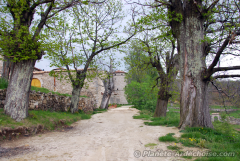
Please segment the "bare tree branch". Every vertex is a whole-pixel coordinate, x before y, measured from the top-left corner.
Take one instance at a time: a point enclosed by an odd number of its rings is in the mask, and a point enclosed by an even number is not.
[[[216,0],[207,8],[206,13],[210,10],[212,10],[219,1],[220,0]]]
[[[236,74],[232,74],[234,75],[218,75],[213,77],[212,79],[226,78],[229,78],[240,77],[240,75]]]

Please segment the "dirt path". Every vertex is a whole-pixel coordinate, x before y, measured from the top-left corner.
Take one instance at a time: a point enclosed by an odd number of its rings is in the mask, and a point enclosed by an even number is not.
[[[160,160],[162,161],[167,160],[171,161],[184,160],[182,157],[142,157],[143,153],[148,154],[155,151],[167,150],[167,146],[175,143],[163,143],[158,141],[158,138],[167,134],[168,133],[175,133],[177,137],[180,135],[177,128],[157,126],[146,126],[143,124],[144,120],[133,119],[132,116],[138,113],[138,110],[130,108],[126,106],[118,108],[109,110],[110,111],[94,115],[90,120],[83,120],[74,124],[74,128],[71,130],[63,132],[54,132],[18,140],[10,143],[5,143],[0,147],[4,148],[27,147],[31,152],[20,154],[7,158],[0,158],[0,160],[15,160],[19,161],[28,160],[39,160],[37,161],[45,160],[58,161],[63,160],[70,161],[68,160],[77,161],[128,161],[143,160],[149,161]],[[144,147],[149,143],[156,143],[157,145],[152,149]],[[138,156],[141,151],[141,157],[135,157],[134,155]],[[145,150],[151,150],[149,151],[143,151]]]

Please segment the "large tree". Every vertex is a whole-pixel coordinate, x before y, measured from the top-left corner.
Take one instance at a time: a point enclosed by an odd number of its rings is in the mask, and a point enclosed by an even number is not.
[[[216,0],[154,0],[144,4],[135,1],[134,3],[140,4],[143,6],[149,6],[158,8],[162,8],[168,12],[168,23],[171,27],[174,38],[177,40],[177,47],[180,63],[181,87],[180,112],[180,122],[179,127],[183,129],[188,126],[191,127],[196,126],[213,128],[210,116],[208,104],[207,90],[209,82],[213,79],[235,77],[240,77],[236,74],[223,73],[223,71],[234,70],[240,69],[240,66],[229,66],[225,67],[219,66],[220,58],[229,54],[237,56],[236,51],[238,47],[235,43],[239,43],[239,37],[240,33],[239,24],[239,1],[235,0],[224,1]],[[210,61],[210,65],[206,63]]]
[[[102,109],[108,109],[108,106],[110,98],[114,89],[114,80],[113,76],[115,63],[114,65],[113,61],[114,61],[112,57],[110,55],[110,59],[109,62],[111,63],[105,63],[100,60],[101,65],[104,70],[102,72],[99,76],[102,80],[103,82],[104,91],[100,107]]]
[[[148,54],[148,61],[143,62],[149,64],[154,68],[156,68],[158,75],[157,79],[156,77],[156,82],[159,87],[159,89],[156,108],[155,110],[154,117],[165,117],[166,115],[167,109],[167,105],[169,100],[172,96],[172,91],[174,83],[175,80],[179,69],[178,56],[179,55],[175,53],[175,41],[173,40],[169,40],[171,45],[171,47],[167,46],[169,45],[167,41],[160,38],[153,37],[149,38],[148,39],[148,34],[143,40],[139,40],[145,45],[145,50]],[[151,39],[155,41],[151,42]]]
[[[166,5],[171,16],[172,20],[170,23],[174,36],[177,40],[178,53],[180,54],[180,70],[182,81],[180,107],[180,122],[179,127],[183,129],[188,126],[191,127],[195,126],[199,127],[213,127],[210,116],[209,110],[207,93],[208,85],[212,78],[213,74],[219,71],[240,69],[240,66],[228,67],[217,67],[221,55],[223,55],[227,52],[233,53],[235,51],[230,51],[232,45],[231,43],[240,33],[238,20],[239,18],[239,7],[238,2],[233,0],[227,1],[211,0],[207,1],[203,0],[188,0],[178,1],[170,0],[168,1],[158,1],[162,5]],[[206,58],[211,53],[213,53],[213,58],[209,66],[206,63]],[[226,74],[217,76],[214,78],[224,78],[238,76],[240,75],[230,75]]]
[[[159,89],[156,108],[155,110],[154,117],[166,116],[167,106],[169,100],[174,92],[172,87],[176,78],[178,71],[178,55],[176,51],[176,39],[173,37],[169,23],[170,18],[166,15],[168,15],[167,10],[162,7],[160,8],[157,7],[149,9],[143,9],[141,14],[142,14],[141,18],[137,22],[138,27],[142,30],[136,37],[136,44],[138,44],[138,48],[130,46],[137,51],[130,53],[131,55],[135,54],[139,55],[140,53],[142,56],[137,56],[134,65],[141,68],[141,70],[149,70],[144,66],[155,68],[159,76],[156,79],[156,84]],[[144,55],[146,57],[142,60],[140,58]],[[135,70],[131,70],[132,73]],[[140,68],[133,68],[138,69]]]
[[[98,55],[102,54],[101,58],[105,58],[104,51],[112,49],[117,48],[125,43],[129,40],[135,35],[135,31],[134,27],[130,27],[127,34],[123,37],[117,35],[120,31],[121,27],[119,23],[122,21],[125,16],[122,9],[122,5],[121,1],[113,0],[107,0],[102,3],[97,5],[93,4],[85,5],[79,4],[73,8],[72,23],[64,21],[55,25],[56,30],[54,35],[55,39],[50,41],[58,42],[58,45],[54,46],[52,51],[48,52],[48,56],[52,61],[52,66],[62,67],[66,67],[68,77],[72,84],[73,89],[70,108],[72,113],[76,112],[78,109],[78,105],[80,93],[82,88],[83,88],[85,79],[88,73],[87,72],[89,67],[93,67],[94,58]],[[83,67],[83,70],[79,70],[80,67]],[[64,17],[63,15],[60,16]]]
[[[4,109],[5,113],[10,116],[17,121],[20,121],[28,116],[29,95],[31,84],[32,74],[36,60],[41,59],[42,55],[43,55],[42,44],[43,35],[41,35],[41,32],[48,20],[55,16],[59,12],[73,6],[81,1],[75,0],[64,1],[58,0],[2,0],[0,6],[1,17],[0,22],[0,44],[1,54],[11,62],[11,67],[10,71],[11,75],[9,81],[5,102]]]

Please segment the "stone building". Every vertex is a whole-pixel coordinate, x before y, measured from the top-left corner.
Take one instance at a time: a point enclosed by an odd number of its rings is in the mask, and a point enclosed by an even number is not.
[[[35,68],[33,73],[33,77],[31,85],[35,86],[40,87],[46,88],[52,91],[62,93],[72,94],[72,86],[70,82],[70,80],[64,79],[62,79],[60,80],[55,77],[49,75],[50,71],[44,71],[40,70],[37,68]],[[97,77],[94,78],[90,80],[86,78],[84,87],[81,91],[80,95],[83,96],[92,96],[94,97],[96,101],[97,107],[99,107],[101,102],[102,97],[101,93],[105,92],[104,91],[104,89],[102,81]],[[59,72],[62,70],[59,68],[55,69],[54,68],[55,72]]]
[[[45,71],[41,69],[35,67],[34,69],[32,82],[31,83],[32,86],[41,87],[49,89],[51,91],[62,93],[72,94],[72,87],[70,81],[71,80],[62,79],[61,81],[58,79],[49,75],[50,71]],[[92,96],[95,98],[97,106],[98,107],[100,106],[102,98],[102,94],[104,93],[104,89],[102,80],[98,77],[96,77],[92,79],[87,79],[86,78],[84,87],[81,91],[81,96]],[[114,74],[114,87],[115,87],[112,95],[110,99],[110,103],[125,104],[127,104],[127,101],[124,95],[124,88],[126,85],[126,83],[124,79],[125,77],[125,72],[117,70]],[[2,73],[3,63],[3,61],[0,61],[0,74]],[[54,72],[59,72],[65,68],[55,68],[57,69],[52,69],[56,71]]]
[[[128,103],[125,96],[124,92],[124,88],[127,84],[125,80],[125,74],[127,74],[123,71],[118,70],[116,71],[115,71],[113,75],[114,83],[114,90],[111,96],[110,101],[111,105],[112,103],[123,104],[128,104]]]

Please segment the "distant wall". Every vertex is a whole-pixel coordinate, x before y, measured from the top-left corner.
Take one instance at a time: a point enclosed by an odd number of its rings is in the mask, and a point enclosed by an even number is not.
[[[61,81],[49,75],[49,71],[35,71],[37,72],[33,72],[33,78],[39,79],[39,80],[41,83],[41,87],[49,89],[49,90],[61,93],[66,93],[71,95],[72,93],[72,86],[69,80],[63,79]],[[84,88],[82,88],[80,95],[82,96],[84,95],[90,97],[94,97],[96,102],[96,106],[99,107],[101,102],[102,97],[101,92],[103,93],[104,91],[102,80],[97,77],[90,80],[86,79],[85,82]]]
[[[70,108],[71,98],[72,97],[61,96],[50,93],[47,94],[39,92],[31,91],[30,94],[29,109],[32,110],[42,110],[59,111],[63,112],[66,111]],[[95,98],[93,97],[87,98],[83,98],[81,97],[79,101],[79,107],[77,107],[85,112],[87,112],[91,111],[97,107]],[[5,99],[6,95],[6,89],[2,90],[0,90],[0,108],[3,108],[4,106]]]

